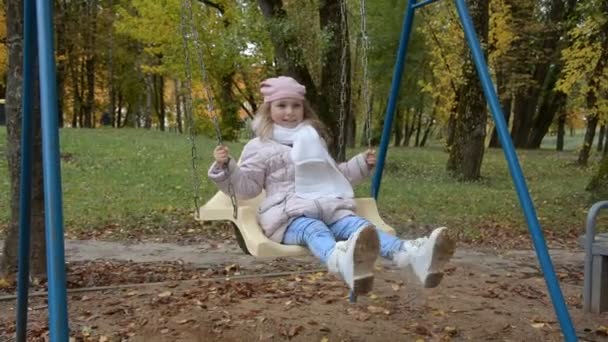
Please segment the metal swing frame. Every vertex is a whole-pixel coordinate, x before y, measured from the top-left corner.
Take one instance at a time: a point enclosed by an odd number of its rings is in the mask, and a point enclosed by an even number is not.
[[[44,0],[24,0],[24,61],[22,123],[22,156],[21,167],[19,237],[17,303],[17,342],[26,341],[29,280],[30,226],[31,182],[32,166],[31,159],[33,139],[32,132],[31,107],[33,92],[33,62],[38,52],[40,82],[40,93],[42,117],[42,136],[47,266],[49,273],[48,309],[50,338],[51,342],[68,341],[69,337],[65,264],[63,215],[59,150],[58,108],[53,40],[52,3]],[[498,134],[521,205],[523,210],[556,314],[566,341],[576,341],[577,337],[557,279],[528,189],[503,115],[473,23],[464,0],[454,0],[483,90],[495,121]],[[372,190],[373,197],[377,198],[389,139],[385,132],[390,132],[415,10],[437,0],[410,0],[406,9],[395,67],[376,172]]]

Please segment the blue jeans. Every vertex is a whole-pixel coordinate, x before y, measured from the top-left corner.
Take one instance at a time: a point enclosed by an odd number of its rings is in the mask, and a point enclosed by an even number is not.
[[[370,222],[358,216],[351,215],[343,218],[331,224],[327,225],[319,220],[302,216],[295,219],[287,228],[282,243],[288,245],[298,245],[307,246],[314,255],[319,258],[322,263],[326,264],[330,254],[333,252],[336,241],[346,240],[356,231],[360,228],[370,224]],[[379,236],[380,246],[380,256],[391,259],[394,252],[398,251],[404,241],[383,231],[377,230]]]

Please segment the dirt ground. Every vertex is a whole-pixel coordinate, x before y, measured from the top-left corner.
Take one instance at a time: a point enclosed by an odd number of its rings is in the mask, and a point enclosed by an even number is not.
[[[386,262],[378,263],[374,292],[349,304],[347,290],[340,280],[324,272],[311,257],[259,260],[243,255],[232,241],[223,240],[187,245],[152,243],[128,244],[88,241],[71,241],[66,245],[69,289],[89,288],[81,292],[70,292],[68,300],[70,327],[74,341],[427,341],[557,341],[564,340],[533,251],[527,250],[496,251],[478,248],[461,247],[450,264],[443,282],[437,289],[422,289],[409,273],[395,268]],[[608,313],[594,315],[582,313],[582,251],[569,248],[552,250],[551,254],[579,339],[585,341],[608,341]],[[48,341],[47,307],[44,295],[30,298],[28,341]],[[15,299],[5,297],[14,293],[14,286],[5,284],[0,303],[0,341],[14,341]],[[46,290],[43,282],[33,287],[32,291]],[[95,290],[90,287],[115,287]]]

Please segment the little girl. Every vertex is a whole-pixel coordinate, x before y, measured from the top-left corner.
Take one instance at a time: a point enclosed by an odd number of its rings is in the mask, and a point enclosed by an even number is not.
[[[267,237],[278,243],[307,246],[314,255],[327,265],[329,271],[340,275],[355,295],[368,293],[372,289],[374,264],[379,254],[391,260],[400,268],[411,267],[424,286],[430,288],[438,285],[443,276],[442,269],[454,253],[454,244],[447,235],[446,227],[435,229],[429,236],[413,240],[402,240],[375,228],[369,221],[355,215],[355,205],[352,186],[369,176],[376,162],[375,151],[369,150],[354,157],[347,162],[338,164],[330,157],[325,144],[325,130],[305,98],[306,88],[292,78],[283,76],[266,80],[261,83],[261,90],[264,100],[252,124],[253,129],[257,136],[245,145],[238,165],[229,155],[228,147],[221,145],[216,147],[213,154],[215,161],[207,174],[223,192],[227,193],[230,183],[239,199],[252,199],[265,190],[266,196],[257,212],[257,220]]]

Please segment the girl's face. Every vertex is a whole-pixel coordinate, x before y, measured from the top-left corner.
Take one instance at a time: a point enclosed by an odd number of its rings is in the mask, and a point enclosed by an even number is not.
[[[304,117],[304,104],[302,100],[301,100],[287,98],[285,99],[278,100],[271,102],[270,111],[271,118],[274,123],[280,126],[287,128],[294,128],[303,121]]]

